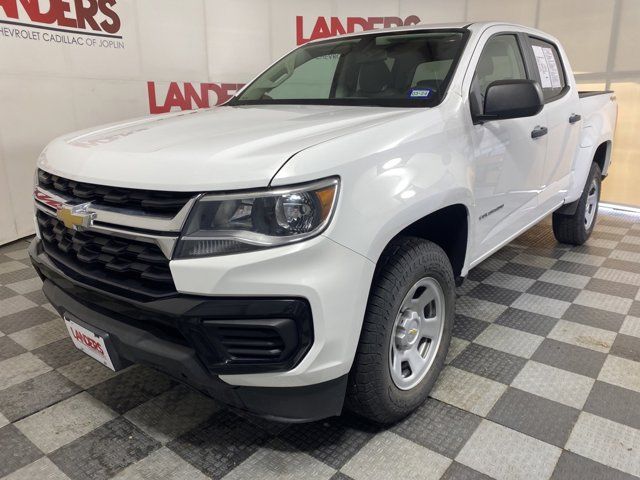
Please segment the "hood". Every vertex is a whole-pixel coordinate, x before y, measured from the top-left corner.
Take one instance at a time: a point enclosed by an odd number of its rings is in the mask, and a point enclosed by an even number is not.
[[[98,184],[134,188],[180,191],[231,190],[267,186],[274,175],[291,157],[300,151],[333,138],[375,125],[395,117],[411,114],[413,110],[377,107],[362,107],[291,105],[255,106],[225,107],[146,118],[89,130],[62,137],[52,142],[44,151],[39,161],[39,166],[49,172],[79,181]]]

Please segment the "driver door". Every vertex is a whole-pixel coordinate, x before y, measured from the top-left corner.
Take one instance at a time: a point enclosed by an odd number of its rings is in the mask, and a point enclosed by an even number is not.
[[[476,206],[475,249],[472,264],[476,264],[515,235],[536,218],[539,194],[547,147],[547,137],[544,133],[545,115],[544,109],[536,116],[474,122],[471,131],[473,146],[473,183]],[[525,60],[523,38],[518,33],[500,33],[490,35],[483,47],[475,65],[469,91],[469,101],[472,117],[483,114],[485,92],[491,83],[498,80],[532,79]]]

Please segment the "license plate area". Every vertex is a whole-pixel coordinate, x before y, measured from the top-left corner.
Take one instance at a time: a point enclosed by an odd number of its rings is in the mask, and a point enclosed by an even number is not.
[[[75,347],[115,372],[121,368],[120,363],[111,345],[109,334],[87,324],[69,315],[64,315],[64,320],[68,331]]]

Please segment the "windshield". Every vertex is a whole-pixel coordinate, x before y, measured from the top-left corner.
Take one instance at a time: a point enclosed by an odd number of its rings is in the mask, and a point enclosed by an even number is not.
[[[237,96],[230,101],[228,105],[284,104],[316,104],[413,107],[434,106],[442,100],[463,48],[467,36],[465,30],[432,30],[364,35],[330,40],[305,45],[293,51],[269,68]]]

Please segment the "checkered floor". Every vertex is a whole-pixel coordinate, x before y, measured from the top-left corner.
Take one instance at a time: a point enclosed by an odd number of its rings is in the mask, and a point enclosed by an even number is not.
[[[135,366],[116,375],[74,349],[63,326],[40,291],[40,283],[28,262],[24,241],[0,248],[0,477],[28,479],[199,479],[203,478],[378,479],[402,478],[497,479],[626,479],[640,476],[640,217],[603,211],[589,244],[575,249],[556,244],[547,221],[536,227],[473,270],[459,293],[454,338],[446,367],[429,399],[414,415],[390,429],[381,429],[349,415],[307,425],[280,425],[237,416],[212,401],[151,370]]]

